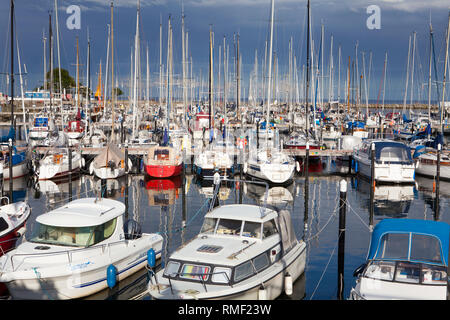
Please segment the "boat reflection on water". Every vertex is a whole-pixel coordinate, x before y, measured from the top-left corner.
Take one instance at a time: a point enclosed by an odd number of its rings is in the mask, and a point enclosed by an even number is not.
[[[266,198],[267,204],[276,206],[282,204],[291,204],[295,200],[293,195],[294,191],[294,185],[292,182],[290,185],[285,187],[277,186],[273,186],[268,189],[267,200]],[[266,188],[262,185],[250,183],[244,183],[243,190],[246,196],[255,200],[260,205],[264,204],[265,198],[265,194]]]
[[[207,199],[212,199],[214,195],[214,184],[212,179],[202,179],[195,176],[194,179],[194,183],[196,184],[199,194],[204,196]],[[220,181],[220,187],[218,193],[218,201],[224,201],[229,199],[232,189],[234,185],[233,181]]]
[[[146,174],[146,178],[144,181],[148,196],[148,204],[151,206],[164,206],[173,205],[180,195],[180,190],[182,182],[182,178],[180,175],[169,178],[161,179],[157,179],[149,178]]]
[[[309,174],[318,175],[325,173],[325,169],[327,168],[327,163],[320,158],[321,157],[310,157],[309,159],[308,168],[309,168],[308,172]],[[306,162],[304,158],[299,158],[298,161],[300,170],[297,173],[301,175],[305,173],[306,166]]]
[[[374,215],[396,218],[406,217],[409,211],[412,202],[416,195],[415,185],[376,185],[374,192]],[[352,187],[363,194],[365,196],[360,198],[363,206],[369,208],[370,206],[370,182],[367,180],[358,176],[351,180]]]
[[[129,184],[129,177],[126,175],[124,175],[114,179],[101,179],[93,175],[94,176],[88,176],[91,186],[88,190],[91,190],[105,198],[118,199],[119,197],[123,197],[125,189]]]
[[[415,179],[417,184],[417,187],[418,191],[422,192],[425,196],[433,198],[435,197],[436,185],[436,181],[432,178],[416,175]],[[450,197],[450,181],[446,181],[440,180],[439,187],[439,196],[442,197]]]

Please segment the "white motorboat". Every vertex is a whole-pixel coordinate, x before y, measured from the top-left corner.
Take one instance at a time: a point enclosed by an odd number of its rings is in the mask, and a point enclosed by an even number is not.
[[[432,148],[416,148],[417,153],[415,153],[416,159],[415,157],[416,173],[419,175],[430,177],[436,177],[437,173],[437,150]],[[449,155],[445,153],[441,153],[440,160],[440,166],[439,175],[440,179],[450,180],[450,159]]]
[[[267,148],[259,151],[254,151],[249,153],[249,157],[244,164],[243,172],[250,176],[267,181],[273,184],[287,184],[292,180],[295,173],[296,165],[295,159],[276,149]]]
[[[357,279],[355,287],[351,289],[350,300],[430,300],[447,299],[447,272],[450,230],[449,224],[438,221],[394,218],[381,220],[374,228],[366,262],[355,270],[354,275]]]
[[[93,294],[110,286],[145,267],[149,251],[153,250],[157,259],[161,256],[162,236],[155,234],[141,233],[139,225],[133,220],[129,223],[123,221],[125,209],[125,205],[119,201],[108,199],[85,198],[73,201],[59,208],[38,216],[34,224],[31,237],[16,248],[0,258],[0,282],[5,283],[13,299],[67,299],[80,298]]]
[[[322,139],[325,141],[334,141],[338,140],[341,136],[342,135],[341,131],[339,131],[335,125],[331,124],[325,124],[324,128],[322,130]]]
[[[355,161],[355,171],[365,177],[371,178],[372,158],[371,159],[372,146],[373,144],[375,149],[374,170],[374,177],[375,181],[383,183],[414,183],[415,171],[415,166],[411,156],[411,152],[409,147],[403,143],[389,140],[364,140],[362,144],[359,148],[355,148],[353,152],[353,158]]]
[[[92,147],[96,148],[100,148],[106,145],[107,141],[107,137],[101,129],[93,129],[91,133],[89,135],[85,135],[82,139],[83,144]]]
[[[71,164],[70,165],[69,153],[67,148],[50,149],[39,162],[39,164],[35,171],[39,179],[39,180],[58,179],[62,179],[66,177],[70,174],[75,174],[79,172],[83,164],[84,160],[79,152],[75,150],[72,150]]]
[[[116,146],[112,144],[109,144],[97,155],[91,163],[89,167],[90,174],[94,174],[96,176],[101,179],[113,179],[117,178],[126,174],[125,167],[125,161],[128,161],[128,168],[131,169],[132,167],[132,163],[130,159],[125,160],[125,153]]]
[[[304,271],[306,259],[306,243],[302,240],[297,240],[292,226],[290,213],[286,210],[278,211],[261,206],[242,204],[233,204],[218,207],[207,213],[199,235],[172,253],[164,268],[149,279],[148,290],[150,295],[156,299],[248,299],[252,300],[275,299],[285,290],[289,291],[292,284]]]

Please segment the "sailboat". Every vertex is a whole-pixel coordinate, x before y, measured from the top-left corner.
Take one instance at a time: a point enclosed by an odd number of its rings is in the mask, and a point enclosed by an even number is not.
[[[292,182],[296,167],[295,160],[278,149],[271,147],[267,144],[268,136],[268,131],[265,131],[266,141],[265,146],[258,150],[250,150],[248,159],[244,164],[244,172],[248,175],[258,179],[262,179],[274,184],[284,184]],[[272,70],[271,66],[273,63],[269,63],[267,92],[268,96],[267,103],[267,109],[266,122],[269,122],[271,98],[271,86],[272,78],[271,74]],[[273,31],[274,15],[274,4],[272,0],[270,27],[270,42],[269,61],[272,61]]]
[[[125,153],[121,150],[114,144],[110,143],[106,147],[102,148],[102,150],[94,159],[91,163],[89,167],[89,172],[94,175],[101,179],[113,179],[117,178],[126,174],[125,167],[125,161],[128,161],[128,168],[132,168],[132,163],[130,159],[125,159]]]
[[[71,156],[69,156],[69,152],[67,148],[52,148],[44,155],[43,159],[40,160],[35,172],[40,180],[59,179],[63,179],[71,174],[75,174],[79,172],[84,162],[80,152],[73,150]]]

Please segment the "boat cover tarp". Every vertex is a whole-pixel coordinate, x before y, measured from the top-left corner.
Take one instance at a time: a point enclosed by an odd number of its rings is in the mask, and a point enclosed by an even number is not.
[[[361,121],[353,121],[348,122],[348,127],[349,129],[354,128],[365,128],[365,123]]]
[[[382,258],[376,256],[381,252],[379,248],[383,244],[382,241],[385,234],[401,234],[410,233],[425,236],[425,235],[432,236],[438,239],[441,247],[440,251],[442,259],[442,264],[447,265],[448,259],[450,232],[450,225],[444,222],[428,220],[424,220],[405,218],[394,218],[390,219],[388,218],[380,221],[375,227],[373,231],[370,245],[367,260]],[[398,257],[397,260],[409,260],[410,256],[408,257]],[[407,247],[405,252],[410,252],[412,248],[410,240],[409,247],[410,245],[409,251]],[[428,263],[431,261],[422,261]],[[437,248],[429,248],[433,250]],[[420,244],[423,245],[424,241]]]
[[[15,135],[15,133],[14,126],[10,126],[10,129],[8,135],[3,136],[0,138],[0,142],[8,142],[10,138],[12,140],[13,140]]]
[[[408,120],[405,114],[402,114],[402,118],[404,123],[409,123],[413,121],[409,119]]]
[[[412,161],[411,152],[410,148],[406,145],[400,142],[391,142],[387,141],[385,142],[378,142],[376,143],[375,152],[375,158],[377,161],[380,160],[381,155],[383,151],[383,149],[388,148],[393,148],[392,151],[396,150],[395,151],[395,155],[402,161],[406,161],[408,162]]]
[[[291,221],[291,217],[289,211],[285,210],[280,210],[279,213],[277,221],[280,232],[282,239],[283,252],[286,253],[297,243],[297,241],[293,227]]]
[[[94,168],[99,168],[103,167],[108,166],[108,162],[113,161],[117,166],[120,162],[120,161],[125,159],[125,155],[123,151],[119,149],[116,145],[112,144],[110,144],[103,148],[103,149],[99,155],[93,160],[93,164]]]

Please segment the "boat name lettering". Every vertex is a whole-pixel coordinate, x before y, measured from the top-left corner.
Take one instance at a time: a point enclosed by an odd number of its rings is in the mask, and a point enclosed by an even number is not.
[[[86,268],[88,265],[93,264],[91,261],[87,261],[87,262],[82,263],[71,266],[71,271],[75,271],[74,270]]]

